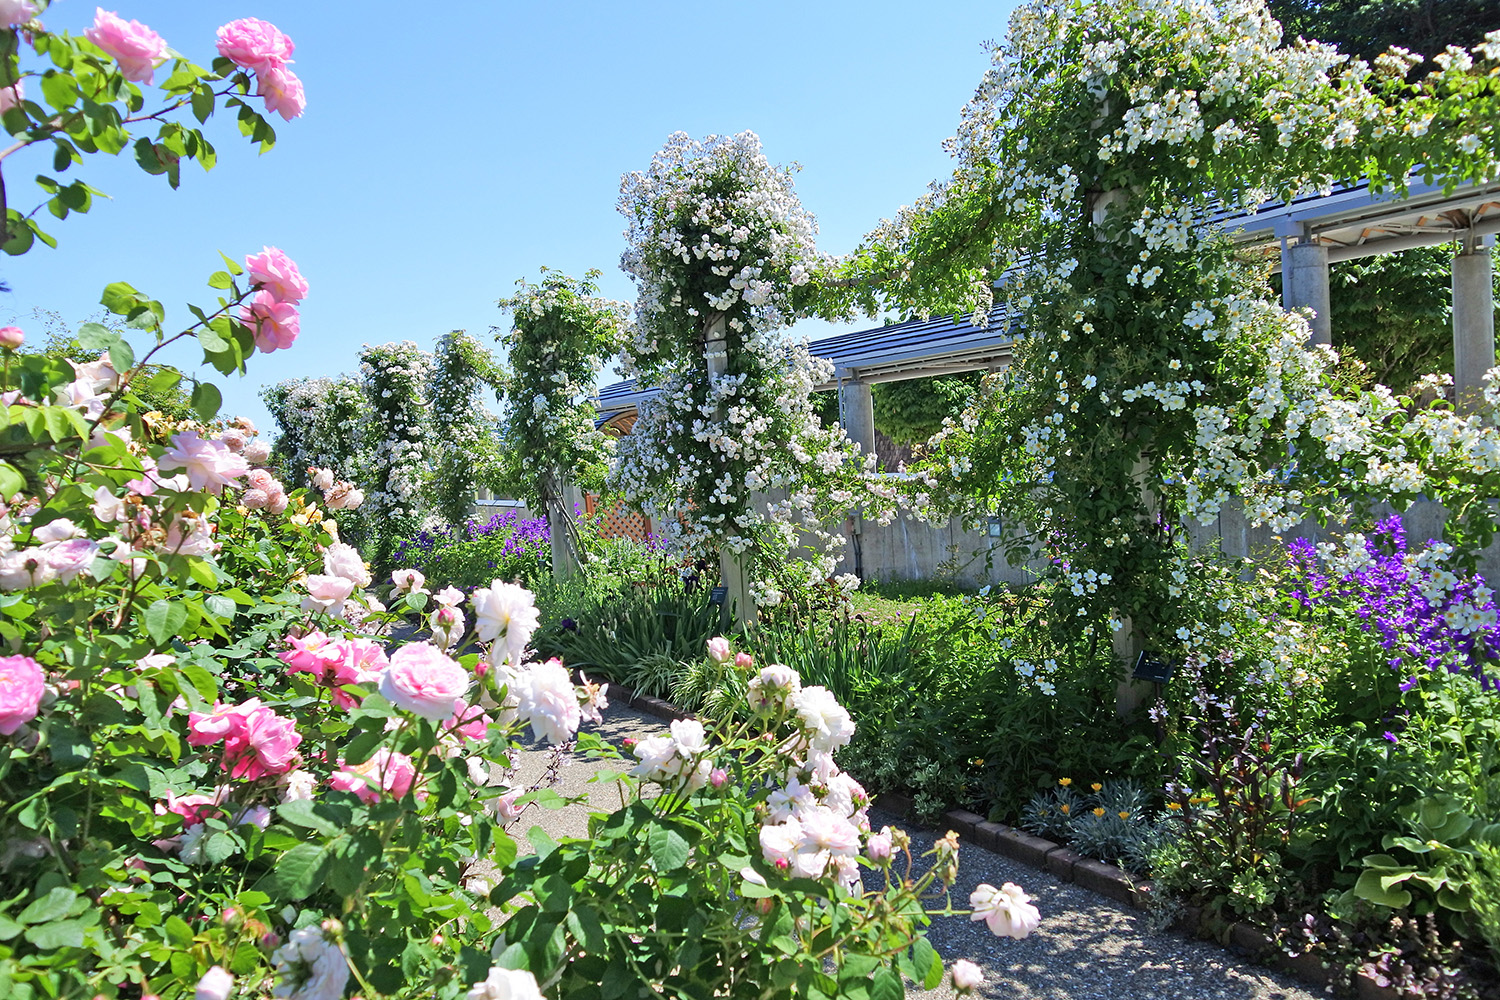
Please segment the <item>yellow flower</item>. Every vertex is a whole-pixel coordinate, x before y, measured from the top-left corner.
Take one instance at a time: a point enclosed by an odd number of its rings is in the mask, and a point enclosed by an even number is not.
[[[1123,820],[1127,820],[1131,814],[1127,811],[1120,811],[1117,815]]]
[[[1093,810],[1093,814],[1097,817],[1102,817],[1105,810],[1101,807],[1097,807]]]
[[[1095,793],[1099,792],[1102,788],[1102,783],[1096,782],[1091,784],[1091,788]]]
[[[1181,810],[1181,804],[1177,802],[1168,802],[1166,807],[1170,810]]]
[[[1070,805],[1064,804],[1060,807],[1062,813],[1066,814],[1070,814]]]
[[[1060,785],[1066,787],[1071,785],[1072,779],[1068,777],[1058,779]]]

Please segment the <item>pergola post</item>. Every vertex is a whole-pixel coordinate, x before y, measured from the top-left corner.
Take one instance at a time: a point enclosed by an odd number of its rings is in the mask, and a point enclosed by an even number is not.
[[[553,469],[548,474],[540,494],[548,523],[552,568],[554,579],[560,581],[573,577],[580,569],[578,554],[575,550],[576,540],[576,529],[572,521],[571,508],[576,491],[569,477],[559,469]]]
[[[1283,305],[1288,311],[1307,308],[1312,310],[1310,345],[1331,345],[1331,304],[1329,280],[1329,253],[1326,245],[1304,238],[1300,240],[1283,243],[1282,261]]]
[[[875,440],[872,385],[856,380],[843,380],[839,385],[840,422],[850,440],[859,445],[863,456],[875,453]]]
[[[757,608],[750,596],[749,577],[747,570],[748,554],[736,554],[727,549],[720,549],[721,578],[726,589],[726,603],[738,614],[742,624],[751,624],[757,620]],[[728,371],[727,332],[726,316],[720,314],[709,326],[705,343],[705,357],[707,372],[711,379],[725,375]]]
[[[1452,265],[1452,318],[1454,353],[1454,381],[1456,406],[1463,410],[1474,410],[1482,399],[1484,374],[1496,364],[1495,349],[1492,237],[1465,240],[1462,251],[1454,257]]]

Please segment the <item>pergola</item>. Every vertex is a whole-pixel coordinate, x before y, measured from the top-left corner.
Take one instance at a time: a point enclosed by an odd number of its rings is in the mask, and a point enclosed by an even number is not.
[[[1454,241],[1461,243],[1453,263],[1453,320],[1456,398],[1463,400],[1478,392],[1485,372],[1495,365],[1492,243],[1500,228],[1500,181],[1466,186],[1445,194],[1439,185],[1414,180],[1405,196],[1372,194],[1367,185],[1338,188],[1329,193],[1265,205],[1251,213],[1222,213],[1207,220],[1244,248],[1280,246],[1284,306],[1312,310],[1313,343],[1331,343],[1329,265],[1334,262]],[[1015,329],[1003,306],[995,307],[985,327],[974,327],[967,318],[930,318],[853,332],[809,342],[810,353],[833,362],[835,379],[819,388],[839,390],[841,421],[848,434],[868,452],[875,447],[871,387],[874,383],[1000,368],[1009,363]],[[602,422],[617,422],[655,392],[626,381],[602,388],[598,398]]]

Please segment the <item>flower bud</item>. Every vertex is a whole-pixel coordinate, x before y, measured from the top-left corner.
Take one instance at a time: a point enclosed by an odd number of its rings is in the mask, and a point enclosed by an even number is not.
[[[953,965],[951,971],[953,984],[957,992],[961,994],[967,994],[982,984],[984,978],[981,969],[974,963],[965,959],[958,959]]]
[[[734,661],[737,668],[744,669],[748,669],[754,666],[753,656],[746,652],[741,652],[736,655]]]
[[[0,346],[12,350],[19,349],[24,342],[24,334],[22,330],[13,326],[0,327]]]
[[[728,778],[727,771],[722,768],[716,768],[711,771],[709,778],[709,782],[715,789],[722,788],[727,782]]]

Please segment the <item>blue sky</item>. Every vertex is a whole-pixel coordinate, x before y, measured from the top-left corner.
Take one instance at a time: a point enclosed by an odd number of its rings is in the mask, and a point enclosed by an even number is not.
[[[11,294],[0,297],[0,317],[41,338],[33,309],[53,310],[75,325],[95,311],[104,285],[123,279],[166,303],[171,320],[188,316],[182,303],[214,304],[204,280],[219,266],[217,250],[238,258],[269,243],[297,260],[311,287],[295,348],[254,358],[247,377],[214,378],[225,391],[226,409],[265,422],[258,387],[286,378],[352,371],[361,344],[411,339],[426,348],[449,329],[466,329],[488,342],[490,326],[503,322],[495,301],[543,264],[575,274],[597,266],[606,295],[633,299],[633,288],[618,267],[624,221],[615,211],[620,176],[644,168],[670,133],[758,132],[773,162],[800,162],[799,195],[820,222],[820,248],[845,253],[876,223],[950,171],[942,146],[988,63],[983,41],[1004,36],[1011,3],[782,2],[353,4],[331,0],[123,0],[114,10],[152,26],[176,50],[207,65],[218,24],[245,15],[271,20],[292,37],[309,101],[304,117],[278,126],[278,147],[259,157],[226,116],[210,120],[208,131],[221,157],[211,173],[188,165],[178,192],[126,160],[97,156],[71,171],[114,198],[50,228],[61,245],[0,261]],[[50,168],[50,152],[36,149],[4,161],[10,203],[26,210],[41,197],[29,178]],[[60,0],[45,14],[48,27],[82,32],[93,20],[94,3]],[[806,323],[798,331],[816,337],[828,327]],[[199,358],[183,354],[175,360],[192,370]]]

